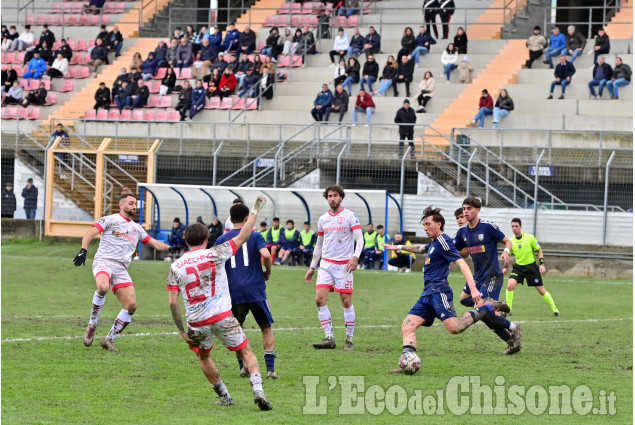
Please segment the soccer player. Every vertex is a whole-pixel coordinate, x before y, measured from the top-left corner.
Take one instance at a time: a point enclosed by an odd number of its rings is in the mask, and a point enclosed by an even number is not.
[[[459,208],[455,210],[454,214],[457,224],[459,228],[464,226],[466,223],[464,214],[462,208]]]
[[[132,280],[127,271],[138,242],[160,251],[171,251],[183,248],[179,246],[171,247],[150,237],[142,227],[132,220],[137,211],[136,197],[130,194],[122,194],[119,198],[120,213],[100,218],[83,236],[81,249],[73,260],[75,266],[85,265],[87,249],[93,239],[102,232],[98,249],[95,255],[92,268],[96,283],[96,291],[93,297],[90,319],[83,337],[84,346],[90,347],[92,343],[109,287],[122,304],[122,309],[118,315],[110,331],[101,343],[102,347],[112,352],[119,352],[114,343],[115,338],[128,326],[137,307],[135,291]]]
[[[363,258],[363,266],[360,268],[366,269],[373,268],[376,257],[375,252],[377,248],[377,239],[378,233],[374,229],[373,223],[368,223],[367,228],[367,232],[363,233],[364,243],[364,248],[362,252]]]
[[[512,242],[512,252],[516,258],[516,262],[513,268],[507,285],[506,300],[511,312],[514,295],[514,289],[518,283],[523,284],[524,280],[527,279],[527,285],[535,287],[538,292],[549,306],[550,306],[555,317],[559,317],[560,313],[550,293],[544,288],[541,274],[546,273],[546,267],[544,263],[544,256],[540,246],[534,236],[528,233],[522,232],[522,223],[520,218],[512,218],[511,225],[514,236],[511,240]],[[537,265],[535,257],[536,252],[541,266]],[[503,274],[507,270],[503,268]]]
[[[267,378],[278,379],[274,365],[276,354],[274,346],[274,337],[271,327],[273,320],[266,294],[266,283],[271,274],[272,259],[268,250],[263,236],[258,232],[252,232],[248,240],[225,265],[232,303],[232,312],[242,327],[248,313],[251,312],[262,332],[264,355],[267,371]],[[218,238],[215,245],[219,245],[237,236],[247,220],[249,215],[249,210],[244,204],[238,204],[231,207],[230,214],[234,228]],[[250,376],[241,358],[237,356],[240,369],[240,377]]]
[[[277,258],[277,254],[280,249],[280,234],[282,230],[280,226],[280,220],[278,217],[274,217],[272,221],[272,226],[269,231],[269,233],[266,239],[268,246],[270,247],[272,258],[275,259]]]
[[[302,256],[305,265],[309,267],[317,239],[317,235],[310,227],[310,223],[307,221],[305,221],[303,226],[304,230],[300,232],[301,245],[300,246],[300,253]]]
[[[233,228],[233,224],[231,220],[231,215],[229,218],[228,216],[224,224],[224,231],[225,233],[229,231]],[[239,198],[235,198],[232,203],[232,205],[243,204],[243,201]]]
[[[325,338],[321,341],[312,345],[318,349],[334,349],[336,345],[333,333],[331,316],[327,303],[328,293],[334,291],[338,292],[344,309],[344,316],[346,328],[345,350],[353,351],[353,338],[355,323],[355,311],[352,303],[353,283],[353,271],[357,269],[359,257],[363,246],[363,236],[359,220],[353,212],[340,206],[346,194],[340,185],[332,185],[327,187],[323,194],[331,209],[318,219],[318,237],[311,264],[306,274],[305,279],[307,283],[311,283],[316,268],[322,257],[321,265],[316,280],[316,294],[315,299],[318,311],[318,316],[325,333]]]
[[[423,252],[427,247],[428,253],[425,261],[424,274],[425,285],[421,296],[411,309],[402,324],[403,353],[417,351],[416,329],[421,326],[431,327],[436,317],[440,320],[448,331],[452,334],[458,334],[486,316],[492,317],[498,309],[507,310],[504,303],[492,300],[458,317],[453,305],[453,292],[448,281],[451,263],[455,263],[460,269],[466,280],[468,288],[474,300],[481,302],[481,295],[477,288],[468,266],[452,242],[451,238],[443,233],[445,221],[438,208],[430,206],[424,210],[421,221],[428,237],[434,240],[428,245],[393,245],[383,244],[386,249],[416,252]],[[400,368],[389,372],[401,372]]]
[[[474,265],[474,279],[482,300],[491,299],[498,301],[504,277],[499,263],[497,249],[498,243],[504,243],[506,247],[501,256],[505,268],[509,263],[509,254],[511,250],[512,243],[496,225],[486,220],[481,220],[478,215],[482,205],[479,199],[473,196],[468,196],[463,202],[463,211],[467,224],[459,229],[455,238],[455,246],[464,258],[471,254]],[[521,350],[522,331],[520,323],[512,323],[501,316],[485,316],[482,321],[509,345],[501,354],[513,354]],[[467,284],[460,296],[460,304],[470,307],[483,305],[483,301],[475,300]]]
[[[217,368],[210,357],[210,352],[213,347],[213,336],[217,337],[229,350],[237,353],[250,373],[250,380],[254,393],[254,401],[261,410],[272,410],[273,407],[264,394],[258,362],[250,347],[249,342],[239,322],[232,313],[232,305],[225,268],[225,263],[250,239],[258,213],[267,200],[261,195],[254,202],[251,213],[236,236],[223,243],[205,250],[209,235],[208,229],[199,222],[186,227],[184,237],[191,250],[186,253],[171,265],[166,288],[169,292],[169,304],[174,322],[182,338],[197,355],[201,369],[220,399],[216,404],[225,405],[234,404]],[[182,320],[178,299],[180,292],[185,307],[188,329],[186,333]]]
[[[289,257],[292,253],[296,261],[299,265],[300,232],[295,229],[293,220],[287,220],[286,224],[287,227],[282,234],[280,239],[281,247],[278,257],[278,264],[282,265]]]

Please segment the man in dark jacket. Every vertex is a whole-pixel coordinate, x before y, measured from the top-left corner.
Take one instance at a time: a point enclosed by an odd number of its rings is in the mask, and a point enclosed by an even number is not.
[[[22,196],[24,199],[24,208],[27,219],[34,219],[36,213],[37,207],[38,189],[33,183],[33,179],[29,178],[25,187],[22,192]]]
[[[115,99],[115,102],[120,113],[127,104],[127,100],[130,96],[132,92],[132,88],[128,80],[123,80],[121,85],[118,89]]]
[[[604,87],[611,79],[613,75],[613,70],[609,64],[605,63],[603,56],[599,56],[596,65],[594,65],[592,73],[592,80],[588,84],[590,95],[592,99],[597,99],[602,97]],[[594,87],[599,85],[599,91],[597,96]]]
[[[212,68],[212,73],[215,68],[219,69],[219,73],[222,74],[227,66],[228,64],[226,60],[224,59],[224,55],[223,53],[219,53],[217,58],[216,59],[213,63]]]
[[[275,78],[274,74],[269,73],[269,67],[264,66],[261,70],[261,74],[258,76],[261,78],[256,95],[257,96],[259,95],[264,98],[269,100],[272,99],[274,94],[273,89],[273,85]]]
[[[396,84],[401,83],[405,83],[406,91],[406,95],[410,97],[410,84],[413,80],[414,68],[414,61],[408,59],[407,55],[402,56],[402,57],[398,67],[397,74],[396,78],[392,81],[396,91]],[[397,91],[394,96],[398,96],[398,92]]]
[[[17,72],[13,68],[13,64],[9,63],[6,70],[1,70],[2,93],[8,92],[12,85],[14,81],[18,80]]]
[[[368,91],[373,92],[372,84],[377,81],[378,76],[379,72],[379,66],[375,60],[374,55],[369,55],[368,60],[364,65],[362,72],[362,77],[360,81],[360,88],[364,89],[366,82],[368,85]]]
[[[409,56],[409,60],[414,58],[417,68],[419,65],[420,55],[424,55],[429,53],[432,45],[436,44],[436,40],[430,35],[425,26],[420,26],[420,32],[416,39],[416,47]]]
[[[108,51],[104,44],[103,40],[98,38],[96,41],[96,44],[90,54],[90,59],[86,64],[93,67],[93,77],[95,77],[98,70],[101,65],[108,63]]]
[[[183,238],[183,234],[185,230],[185,225],[181,223],[179,217],[174,218],[173,226],[170,237],[169,244],[171,246],[185,246],[185,242]]]
[[[226,29],[225,39],[223,42],[222,47],[225,52],[233,51],[237,51],[239,47],[239,40],[241,33],[236,29],[234,24],[229,24]]]
[[[323,84],[322,89],[317,95],[314,101],[314,107],[311,111],[311,114],[315,120],[319,122],[323,121],[323,119],[326,109],[327,108],[332,105],[333,95],[329,88],[327,84]]]
[[[249,97],[253,98],[257,96],[257,85],[260,78],[259,74],[254,73],[253,67],[249,67],[247,71],[246,75],[243,81],[243,88],[238,92],[238,97],[241,97],[247,93]]]
[[[210,45],[212,45],[217,52],[221,50],[222,40],[222,35],[221,31],[219,27],[215,27],[213,33],[209,36]]]
[[[126,68],[122,68],[116,79],[113,84],[113,87],[111,93],[112,98],[113,102],[116,96],[117,96],[118,92],[121,87],[123,83],[123,81],[127,81],[130,82],[129,74],[127,73]]]
[[[414,152],[415,148],[413,141],[414,137],[414,125],[416,122],[416,116],[414,110],[410,107],[410,103],[408,99],[404,99],[403,107],[398,110],[395,117],[394,122],[399,125],[399,135],[400,139],[399,146],[399,156],[403,157],[404,140],[410,140],[409,145],[411,149],[410,154],[411,159],[415,158]]]
[[[190,83],[186,80],[183,85],[183,90],[180,92],[178,97],[179,101],[176,106],[175,110],[179,111],[181,116],[181,121],[185,121],[187,111],[191,108],[192,94],[193,89],[190,85]]]
[[[572,63],[566,60],[566,56],[562,55],[560,57],[560,63],[556,66],[554,74],[555,78],[551,85],[550,93],[547,99],[553,99],[553,94],[555,86],[560,85],[562,88],[562,93],[558,99],[564,99],[565,90],[567,85],[571,83],[571,77],[575,74],[576,70]]]
[[[62,54],[62,56],[70,61],[73,55],[72,49],[71,48],[67,43],[66,39],[62,39],[61,41],[61,45],[58,49],[54,51],[54,57],[57,57],[57,54]]]
[[[211,45],[209,39],[203,39],[200,51],[199,52],[198,59],[202,64],[201,68],[202,72],[201,78],[209,74],[212,66],[217,57],[217,52],[215,48]]]
[[[22,107],[27,107],[31,104],[38,105],[43,105],[46,103],[47,91],[45,88],[45,83],[40,81],[38,89],[31,91],[22,102]]]
[[[192,91],[191,98],[191,107],[189,117],[185,120],[190,120],[199,112],[204,108],[206,96],[205,95],[205,91],[202,80],[198,80],[196,83],[196,88]]]
[[[611,79],[607,84],[608,89],[611,95],[611,99],[617,100],[619,97],[619,87],[625,86],[630,84],[632,74],[632,70],[627,64],[623,64],[621,57],[615,57],[616,65],[613,71],[613,75]]]
[[[563,55],[570,55],[571,57],[570,62],[573,64],[578,56],[582,53],[584,48],[586,44],[586,39],[580,32],[576,31],[575,26],[570,25],[567,32],[566,39],[566,46],[561,53]]]
[[[256,37],[255,33],[251,30],[249,26],[246,26],[240,36],[239,41],[239,53],[250,55],[256,48]]]
[[[119,57],[121,50],[123,46],[123,37],[119,30],[117,26],[113,26],[111,31],[109,32],[105,43],[108,49],[116,52],[114,57]]]
[[[364,36],[361,35],[357,26],[354,30],[354,34],[351,39],[350,44],[348,51],[348,57],[358,57],[364,48]]]
[[[343,88],[342,84],[339,84],[336,89],[334,94],[331,106],[326,108],[326,112],[324,117],[324,121],[329,121],[329,117],[331,112],[335,112],[339,113],[339,122],[342,122],[343,116],[347,112],[348,108],[349,100],[349,96],[347,92]]]
[[[157,47],[154,52],[155,54],[155,59],[157,60],[158,66],[158,67],[162,68],[167,66],[167,54],[168,48],[164,40],[160,40]]]
[[[217,217],[214,217],[211,224],[208,227],[210,234],[208,241],[208,246],[207,244],[208,249],[215,244],[217,238],[223,234],[223,224],[219,221]]]
[[[111,97],[110,89],[106,86],[104,82],[101,82],[94,96],[96,103],[94,106],[94,109],[103,108],[107,110],[109,109],[111,101]]]
[[[598,34],[595,39],[595,44],[593,49],[594,55],[594,64],[598,63],[597,62],[598,55],[609,53],[610,51],[610,40],[604,29],[602,28],[598,29]]]
[[[127,99],[127,106],[131,109],[137,108],[146,105],[149,95],[149,89],[145,84],[143,80],[139,80],[136,85],[133,85],[131,94]]]
[[[16,198],[13,189],[13,184],[10,182],[6,182],[5,186],[2,190],[1,215],[2,218],[13,218],[16,210]]]
[[[188,67],[192,65],[192,56],[193,52],[192,49],[192,45],[187,38],[183,37],[180,42],[178,48],[177,46],[176,55],[177,55],[176,62],[174,66],[176,68],[182,69],[184,67]]]
[[[39,39],[38,45],[42,45],[42,41],[46,41],[49,48],[52,48],[56,40],[55,35],[48,29],[48,25],[44,24],[43,27],[42,32]]]
[[[365,37],[364,42],[364,51],[365,55],[368,60],[369,55],[378,53],[380,52],[381,42],[380,35],[376,32],[374,27],[370,25],[369,30],[369,34]]]
[[[108,36],[109,32],[108,33],[106,25],[103,25],[100,27],[100,31],[96,37],[95,41],[98,39],[102,39],[102,40],[105,46],[106,45],[108,40]]]

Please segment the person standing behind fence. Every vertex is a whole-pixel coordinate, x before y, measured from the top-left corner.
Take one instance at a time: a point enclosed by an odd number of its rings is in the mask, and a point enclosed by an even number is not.
[[[22,192],[22,196],[24,199],[24,208],[27,219],[35,219],[36,210],[37,210],[38,189],[33,183],[33,179],[29,178],[25,187]]]
[[[14,213],[16,209],[16,198],[13,189],[13,185],[10,181],[5,183],[5,188],[2,189],[1,218],[14,218]]]
[[[455,4],[453,0],[440,0],[440,9],[438,13],[443,23],[442,28],[443,26],[443,39],[448,39],[449,35],[449,23],[451,18],[455,11]]]
[[[423,7],[424,16],[424,20],[426,25],[427,31],[430,32],[432,26],[435,35],[435,39],[438,39],[438,31],[436,23],[436,17],[439,12],[439,7],[440,5],[438,0],[424,0]]]
[[[413,141],[414,137],[414,124],[416,124],[416,116],[414,111],[410,106],[410,100],[404,99],[403,107],[398,110],[394,119],[395,123],[399,124],[399,135],[400,139],[399,148],[399,156],[402,157],[404,145],[404,140],[410,140],[409,145],[412,149],[410,151],[410,158],[413,159],[415,158],[414,152],[415,148]]]

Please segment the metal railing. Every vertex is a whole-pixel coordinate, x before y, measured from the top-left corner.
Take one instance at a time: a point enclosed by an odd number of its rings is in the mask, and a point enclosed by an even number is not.
[[[604,6],[558,6],[557,11],[565,10],[586,12],[588,16],[588,20],[570,21],[565,21],[557,20],[555,14],[555,9],[548,8],[544,10],[543,22],[543,28],[547,28],[555,26],[563,27],[568,25],[581,26],[587,26],[586,39],[592,39],[595,33],[593,30],[608,24],[610,19],[618,12],[623,9],[631,10],[631,17],[633,6],[621,6],[619,0],[604,0]],[[611,22],[611,25],[633,25],[633,19],[629,21],[623,22]],[[598,19],[594,17],[594,11],[602,11],[602,18]]]

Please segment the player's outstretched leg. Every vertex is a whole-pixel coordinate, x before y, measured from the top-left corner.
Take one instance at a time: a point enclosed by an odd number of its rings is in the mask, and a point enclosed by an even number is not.
[[[250,380],[254,393],[254,402],[260,409],[265,411],[272,410],[273,406],[268,400],[263,391],[263,383],[262,378],[257,360],[248,343],[247,345],[237,351],[239,355],[243,360],[245,366],[250,372]]]
[[[551,295],[544,287],[545,286],[537,286],[536,288],[545,301],[550,307],[555,317],[560,317],[560,313]]]
[[[333,349],[337,347],[334,339],[331,314],[327,304],[326,304],[329,291],[329,288],[318,288],[316,291],[316,299],[315,297],[318,313],[318,317],[325,333],[325,338],[320,342],[313,344],[313,347],[319,349]]]
[[[215,404],[225,406],[234,405],[234,402],[220,376],[220,374],[216,366],[210,356],[210,351],[199,349],[196,352],[199,360],[199,364],[202,371],[210,383],[220,399]]]
[[[83,339],[83,343],[87,347],[91,346],[93,341],[96,329],[99,322],[99,317],[102,309],[105,303],[106,297],[110,282],[108,275],[103,272],[96,277],[96,292],[94,293],[90,317]]]
[[[114,342],[115,338],[128,326],[137,307],[135,290],[133,286],[131,286],[118,288],[115,294],[122,304],[122,309],[116,318],[110,331],[101,343],[101,346],[111,352],[118,352],[119,350],[115,347]]]

